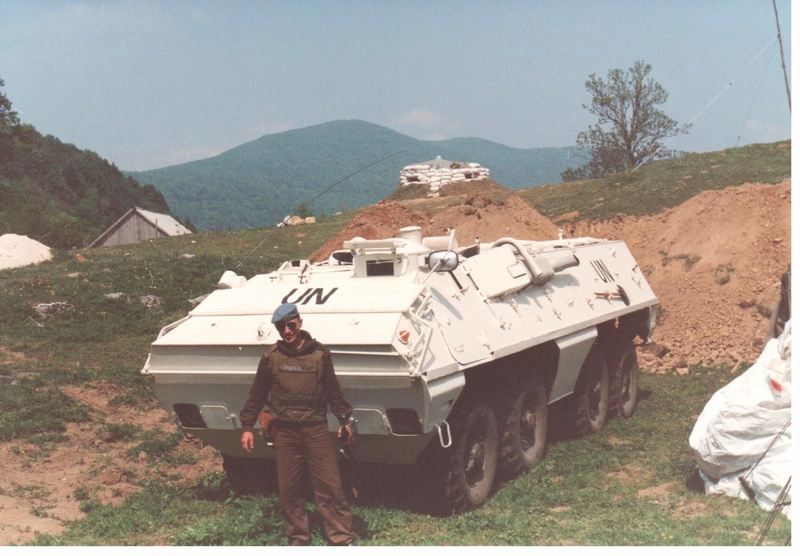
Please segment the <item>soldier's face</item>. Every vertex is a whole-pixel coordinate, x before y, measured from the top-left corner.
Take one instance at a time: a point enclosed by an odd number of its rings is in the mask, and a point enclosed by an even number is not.
[[[299,334],[302,324],[302,320],[299,316],[295,318],[281,323],[277,327],[281,337],[287,344],[294,346],[299,338]]]

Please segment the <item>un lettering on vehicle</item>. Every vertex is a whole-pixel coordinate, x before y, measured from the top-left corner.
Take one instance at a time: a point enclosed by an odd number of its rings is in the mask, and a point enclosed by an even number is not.
[[[307,305],[313,300],[316,305],[324,305],[338,289],[336,286],[326,293],[325,288],[308,288],[304,291],[295,297],[292,297],[299,292],[297,287],[293,289],[283,298],[282,303],[292,303],[298,305]]]

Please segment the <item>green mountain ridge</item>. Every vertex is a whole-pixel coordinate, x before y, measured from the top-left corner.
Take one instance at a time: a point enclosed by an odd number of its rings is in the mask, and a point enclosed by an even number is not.
[[[514,148],[478,138],[461,138],[437,141],[418,140],[385,127],[358,120],[340,120],[264,136],[210,158],[154,170],[126,173],[140,182],[152,184],[162,192],[172,209],[183,218],[188,218],[201,230],[261,227],[273,225],[305,203],[314,214],[323,215],[376,203],[395,191],[401,170],[405,165],[431,160],[439,156],[447,160],[478,163],[489,169],[493,180],[513,190],[560,182],[560,173],[575,162],[576,147],[529,149]]]

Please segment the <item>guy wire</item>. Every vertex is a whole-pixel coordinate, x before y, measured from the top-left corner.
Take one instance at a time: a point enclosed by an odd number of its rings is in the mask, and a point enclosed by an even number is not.
[[[707,110],[732,87],[734,82],[738,80],[745,72],[767,49],[770,46],[778,39],[773,37],[761,50],[716,96],[701,110],[684,125],[684,128],[689,126]],[[652,155],[643,161],[632,170],[633,171],[646,164],[649,162],[673,140],[677,137],[674,136],[667,139],[662,146],[663,147],[652,154]]]
[[[329,191],[334,187],[344,181],[366,169],[379,163],[389,159],[400,154],[407,152],[408,149],[397,152],[384,158],[363,167],[338,181],[329,187],[307,202],[306,204],[309,205],[314,201]]]
[[[332,189],[337,185],[357,174],[373,166],[398,155],[407,152],[408,148],[385,157],[377,161],[371,163],[344,177],[305,203],[306,205],[310,205],[314,201]],[[240,261],[234,268],[238,270],[245,261],[248,258],[257,250],[258,250],[269,237],[268,234],[255,248],[244,257]]]
[[[750,106],[748,112],[743,121],[742,127],[736,140],[735,147],[738,147],[740,139],[748,120],[751,113],[754,105],[764,81],[768,70],[769,70],[769,64],[777,46],[777,41],[773,47],[763,73],[757,89],[754,95]]]

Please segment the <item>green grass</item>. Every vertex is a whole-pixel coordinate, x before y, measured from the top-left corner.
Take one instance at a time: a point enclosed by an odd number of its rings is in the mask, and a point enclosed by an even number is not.
[[[139,442],[126,450],[127,455],[131,457],[138,457],[142,454],[146,455],[149,461],[157,459],[172,465],[179,464],[189,464],[196,463],[196,459],[192,454],[188,454],[181,456],[175,456],[174,451],[178,446],[183,437],[183,433],[177,429],[165,438],[153,431],[146,431],[142,434]]]
[[[747,183],[779,183],[791,177],[791,141],[754,145],[708,153],[692,153],[680,158],[655,162],[641,167],[629,173],[612,175],[598,180],[535,187],[519,192],[520,196],[546,217],[557,222],[569,222],[586,219],[604,220],[619,214],[639,216],[657,214],[665,209],[676,206],[705,190],[715,190]]]
[[[306,257],[343,227],[353,216],[353,212],[321,220],[318,224],[290,228],[249,230],[240,232],[197,234],[127,246],[57,253],[53,260],[33,266],[0,271],[0,346],[12,352],[23,354],[24,358],[14,360],[0,352],[0,374],[20,379],[14,386],[3,384],[0,390],[0,441],[47,432],[63,432],[66,422],[79,422],[89,419],[86,410],[59,392],[56,387],[110,381],[124,390],[110,402],[114,405],[154,407],[156,403],[140,370],[146,359],[150,344],[163,326],[184,316],[193,306],[190,300],[213,291],[222,273],[231,267],[247,277],[271,270],[286,259]],[[42,317],[33,309],[37,304],[66,301],[74,308],[53,318]],[[162,304],[151,308],[139,302],[139,297],[157,295]],[[106,297],[117,292],[125,295],[118,298]]]
[[[531,472],[500,484],[485,506],[465,514],[448,517],[433,517],[392,504],[390,496],[372,495],[367,504],[353,506],[355,525],[360,545],[387,546],[444,545],[467,546],[750,546],[769,515],[750,501],[705,495],[692,486],[696,468],[687,442],[695,420],[712,393],[732,379],[729,368],[694,367],[688,374],[644,375],[641,382],[642,396],[637,413],[630,419],[615,419],[598,435],[550,443],[545,459]],[[280,505],[275,495],[228,498],[221,472],[203,476],[193,488],[179,489],[165,479],[144,481],[143,491],[128,497],[120,507],[104,506],[92,500],[88,490],[80,494],[88,509],[85,519],[69,523],[65,534],[38,536],[34,545],[285,545]],[[783,545],[790,534],[790,521],[779,515],[767,537],[767,544]],[[324,544],[318,514],[312,513],[314,544]],[[385,475],[371,480],[393,483],[399,478]],[[389,486],[407,490],[411,485],[401,483]]]
[[[37,388],[29,381],[22,381],[12,385],[2,385],[0,391],[0,442],[29,437],[38,445],[62,441],[60,433],[66,431],[66,422],[85,422],[91,420],[88,408],[66,396],[54,387]]]
[[[723,497],[707,497],[691,488],[695,467],[687,441],[693,425],[710,395],[733,378],[727,368],[697,368],[686,374],[643,375],[642,398],[634,418],[613,420],[602,433],[586,438],[553,441],[543,462],[528,474],[500,484],[486,505],[467,514],[442,518],[418,513],[405,499],[414,486],[414,474],[405,470],[364,478],[380,487],[353,510],[360,545],[502,545],[750,546],[768,515],[751,502]],[[113,404],[153,408],[157,404],[139,372],[160,328],[186,314],[193,307],[189,300],[212,291],[222,273],[231,267],[247,277],[273,269],[286,259],[306,257],[351,221],[353,212],[306,226],[199,234],[112,248],[59,252],[51,262],[0,272],[0,375],[14,379],[0,381],[0,442],[27,441],[46,453],[65,439],[66,424],[93,420],[92,411],[58,391],[63,386],[110,382],[120,389]],[[190,488],[180,488],[171,466],[192,461],[193,453],[176,449],[180,434],[157,435],[132,426],[97,422],[97,431],[107,442],[125,442],[126,457],[146,456],[158,478],[138,481],[142,491],[129,496],[119,505],[105,505],[95,498],[90,484],[75,494],[86,517],[68,523],[62,535],[38,535],[33,545],[281,545],[285,543],[279,503],[274,495],[231,498],[220,470],[203,476]],[[585,217],[609,218],[619,211],[638,214],[676,203],[701,187],[716,188],[745,181],[778,182],[789,175],[787,142],[653,163],[629,176],[584,184],[534,188],[521,194],[549,217],[577,209]],[[32,309],[37,303],[66,301],[75,308],[53,319],[42,318]],[[782,545],[789,535],[790,523],[780,516],[766,542]],[[38,496],[18,485],[4,485],[0,492],[18,496]],[[161,306],[146,308],[137,298],[149,294],[160,296]],[[318,514],[313,514],[314,543],[323,544]],[[718,280],[725,280],[734,268],[718,268]],[[105,294],[124,293],[129,298],[109,299]]]

